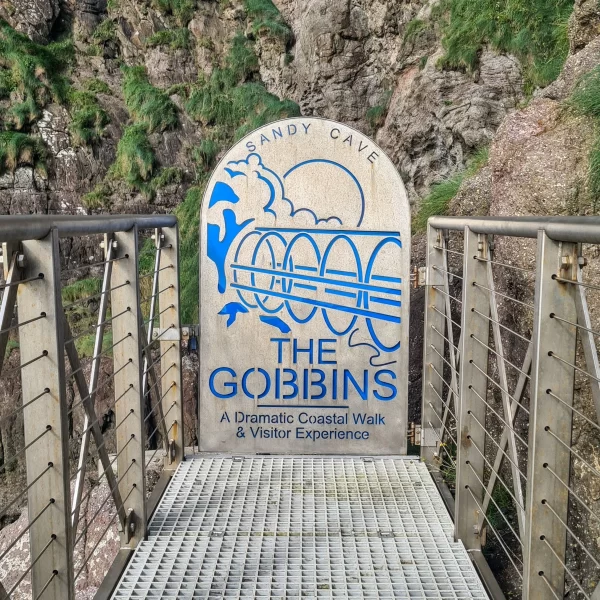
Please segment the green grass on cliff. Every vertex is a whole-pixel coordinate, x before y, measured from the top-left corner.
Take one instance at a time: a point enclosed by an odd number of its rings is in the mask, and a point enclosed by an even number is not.
[[[248,132],[274,120],[287,117],[298,116],[300,112],[297,104],[288,100],[281,100],[276,96],[268,92],[262,83],[251,80],[251,76],[258,70],[258,60],[252,48],[242,35],[238,35],[234,39],[224,67],[214,69],[210,77],[195,86],[186,105],[186,109],[190,116],[208,126],[212,125],[229,128],[235,131],[234,138],[239,139]]]
[[[168,29],[159,31],[148,38],[147,43],[149,47],[163,46],[167,46],[174,50],[179,49],[186,49],[190,47],[190,30],[186,28],[178,28],[174,29]]]
[[[68,82],[64,74],[73,57],[73,47],[70,40],[52,43],[45,46],[34,43],[27,36],[16,31],[0,19],[0,97],[12,97],[13,103],[4,117],[5,124],[20,130],[28,126],[41,116],[41,109],[51,101],[63,103],[67,99]]]
[[[109,118],[106,112],[100,105],[94,93],[88,91],[70,90],[69,95],[69,105],[71,112],[71,120],[69,127],[73,141],[77,145],[88,145],[102,137],[105,129],[109,122]]]
[[[281,38],[287,41],[291,36],[291,31],[288,25],[286,24],[277,8],[271,0],[244,0],[244,6],[250,19],[252,31],[258,35],[265,35],[277,38]]]
[[[42,140],[24,133],[12,131],[4,131],[0,133],[0,175],[7,171],[14,172],[18,166],[28,165],[33,167],[41,173],[46,173],[46,162],[47,152]]]
[[[446,214],[450,203],[457,195],[463,182],[477,174],[483,168],[487,162],[489,157],[489,147],[484,147],[475,152],[469,161],[466,169],[457,173],[448,179],[432,186],[429,194],[422,200],[420,208],[413,220],[412,226],[415,233],[425,231],[427,227],[427,222],[430,217],[437,215],[442,215]]]
[[[149,183],[154,172],[155,162],[155,154],[148,138],[147,127],[143,124],[132,124],[125,129],[117,147],[117,156],[110,170],[110,175],[115,178],[123,179],[132,187],[141,191],[150,197],[151,191]]]
[[[443,0],[433,13],[442,21],[443,41],[446,52],[441,62],[444,68],[474,70],[477,66],[481,52],[487,44],[498,51],[515,55],[523,66],[528,91],[547,85],[557,77],[568,54],[569,47],[567,31],[567,21],[573,9],[573,0],[506,0],[502,2],[495,0]]]
[[[594,212],[600,204],[600,65],[580,79],[569,102],[569,104],[577,114],[593,118],[596,123],[596,140],[590,152],[589,159],[589,177],[588,181],[589,189],[593,202]]]
[[[175,128],[178,124],[177,108],[165,92],[155,87],[149,82],[144,67],[123,67],[123,83],[122,88],[126,106],[136,124],[144,124],[147,128],[149,133]]]
[[[172,15],[176,20],[180,26],[185,27],[192,18],[196,9],[197,5],[195,0],[152,0],[153,7],[168,15]]]

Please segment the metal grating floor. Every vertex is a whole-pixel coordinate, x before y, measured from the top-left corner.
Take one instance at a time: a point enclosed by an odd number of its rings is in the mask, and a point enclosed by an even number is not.
[[[148,540],[139,545],[112,598],[117,599],[152,598],[206,599],[242,598],[488,598],[462,543],[453,542],[453,524],[424,463],[402,457],[304,457],[262,456],[233,457],[197,455],[180,465],[151,521]]]

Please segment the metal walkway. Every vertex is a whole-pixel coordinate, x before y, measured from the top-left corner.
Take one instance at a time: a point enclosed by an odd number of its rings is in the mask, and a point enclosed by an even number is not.
[[[115,591],[113,599],[154,598],[203,599],[230,598],[469,598],[484,599],[488,598],[462,543],[453,541],[453,524],[426,466],[416,459],[400,457],[371,458],[254,456],[236,457],[197,455],[180,465],[150,523],[148,539],[139,545]]]

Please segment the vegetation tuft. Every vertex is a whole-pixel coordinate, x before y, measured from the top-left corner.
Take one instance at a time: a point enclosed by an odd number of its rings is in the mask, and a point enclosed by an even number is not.
[[[0,175],[7,170],[13,172],[20,166],[28,165],[33,167],[42,174],[46,174],[46,165],[45,163],[47,154],[46,149],[41,139],[29,135],[24,133],[12,131],[0,132]]]
[[[55,42],[45,46],[34,43],[27,36],[16,31],[0,19],[0,96],[6,97],[10,95],[15,100],[6,117],[6,124],[20,130],[26,127],[41,116],[41,109],[51,101],[63,103],[67,96],[68,82],[64,73],[73,57],[73,46],[69,40]]]
[[[73,140],[76,145],[88,145],[102,137],[106,126],[109,122],[108,114],[100,105],[94,93],[87,91],[70,90],[69,95],[69,102],[72,117],[69,127]]]
[[[191,116],[207,125],[224,126],[235,129],[235,138],[239,139],[248,132],[276,119],[300,115],[298,104],[288,100],[282,101],[277,97],[269,93],[261,83],[248,80],[257,69],[258,63],[256,56],[246,40],[239,34],[234,40],[226,61],[226,67],[214,69],[209,79],[200,82],[193,90],[185,108]]]
[[[244,5],[250,19],[253,33],[260,35],[264,35],[276,38],[281,38],[287,41],[291,38],[291,31],[288,25],[286,24],[277,8],[271,0],[244,0]]]
[[[163,46],[167,46],[174,50],[179,49],[186,49],[190,47],[190,31],[186,28],[179,28],[175,29],[170,29],[159,31],[148,38],[147,43],[149,47]]]
[[[98,210],[110,207],[110,198],[111,190],[107,183],[103,182],[96,185],[93,190],[82,197],[82,205],[89,210]]]
[[[475,152],[471,158],[466,169],[456,174],[452,177],[446,180],[432,186],[430,193],[422,201],[419,210],[415,216],[412,226],[414,232],[425,231],[428,219],[433,216],[445,214],[451,201],[455,198],[463,182],[477,174],[487,163],[489,156],[489,147],[484,147]]]
[[[123,94],[128,111],[137,124],[145,124],[149,133],[156,131],[160,132],[174,128],[178,125],[178,119],[177,108],[165,92],[155,87],[149,82],[144,67],[122,67],[123,75]]]
[[[524,68],[527,91],[531,92],[537,87],[546,86],[558,76],[568,54],[569,47],[567,31],[567,21],[573,9],[573,0],[508,0],[501,2],[494,0],[442,0],[436,11],[442,18],[443,42],[446,52],[440,63],[446,68],[472,70],[477,67],[481,51],[488,44],[498,51],[514,54],[520,61]]]
[[[180,26],[185,27],[193,17],[197,5],[195,0],[153,0],[153,7],[165,14],[171,15],[176,19]]]
[[[589,159],[589,175],[588,182],[594,213],[600,201],[600,66],[598,66],[589,73],[581,78],[577,85],[569,102],[570,107],[578,114],[593,118],[596,123],[596,140],[590,152]]]
[[[380,127],[384,124],[386,116],[388,112],[390,101],[393,93],[390,89],[384,92],[384,93],[379,104],[369,109],[366,114],[366,119],[374,130]]]
[[[124,179],[132,188],[140,190],[148,196],[153,195],[149,183],[153,174],[155,163],[155,155],[148,138],[147,127],[143,124],[134,124],[126,127],[117,147],[117,156],[110,170],[111,177]]]

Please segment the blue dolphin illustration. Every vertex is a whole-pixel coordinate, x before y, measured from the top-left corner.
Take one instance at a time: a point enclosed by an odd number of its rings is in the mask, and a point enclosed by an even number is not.
[[[228,328],[236,321],[238,313],[248,313],[249,311],[245,306],[238,302],[230,302],[224,306],[218,314],[221,315],[227,315],[228,319],[226,324]]]

